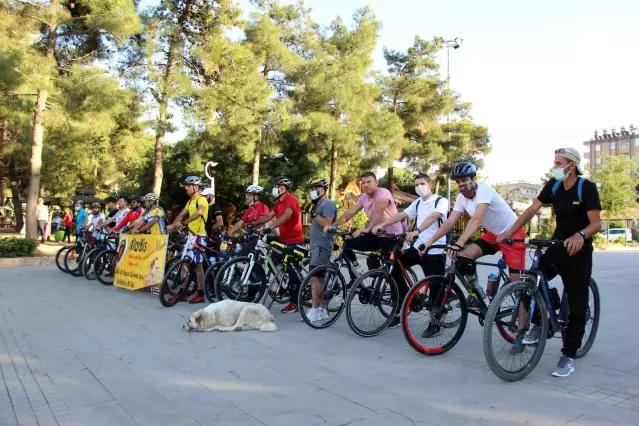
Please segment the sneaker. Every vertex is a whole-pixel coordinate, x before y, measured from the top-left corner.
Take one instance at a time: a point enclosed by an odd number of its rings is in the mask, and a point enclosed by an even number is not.
[[[525,336],[523,340],[523,344],[528,345],[536,344],[538,342],[540,335],[540,328],[533,324],[531,328]]]
[[[400,318],[399,316],[394,316],[388,327],[389,328],[394,328],[398,327],[401,323]]]
[[[551,374],[555,377],[568,377],[571,373],[575,371],[573,363],[573,359],[570,358],[562,354],[557,365]]]
[[[525,345],[523,344],[523,340],[525,335],[524,331],[519,333],[517,333],[515,341],[512,345],[509,355],[517,355],[522,354],[525,350]]]
[[[187,296],[179,293],[177,293],[170,297],[169,297],[168,301],[169,303],[186,302],[187,300]]]
[[[308,320],[312,322],[316,322],[318,318],[318,308],[311,308],[308,312],[306,316],[307,316]]]
[[[475,310],[479,310],[481,305],[479,301],[476,297],[469,295],[466,300],[467,308],[470,309]]]
[[[421,334],[422,339],[423,338],[431,338],[436,336],[440,334],[441,330],[440,326],[435,324],[429,324],[428,328]]]
[[[195,304],[204,303],[205,299],[203,294],[198,293],[196,294],[188,300],[188,303],[191,304]]]
[[[289,303],[288,305],[284,307],[281,311],[281,313],[288,314],[299,312],[298,311],[297,305],[293,304],[294,303]]]
[[[327,309],[323,308],[318,308],[317,315],[317,320],[320,321],[324,321],[329,319],[329,317],[330,317],[328,312]]]

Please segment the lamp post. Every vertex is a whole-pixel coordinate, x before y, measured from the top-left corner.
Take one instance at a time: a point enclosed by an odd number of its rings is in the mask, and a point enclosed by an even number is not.
[[[447,93],[450,93],[450,54],[451,48],[455,50],[460,48],[463,41],[463,38],[457,37],[452,40],[446,40],[440,39],[442,46],[446,47],[447,51]],[[447,179],[447,187],[446,198],[450,201],[450,170]],[[449,126],[450,118],[450,114],[447,114],[447,130],[448,142],[450,142],[450,130]]]
[[[218,165],[218,164],[219,163],[210,161],[206,163],[205,168],[205,174],[209,179],[211,182],[211,187],[213,191],[214,195],[215,193],[215,179],[213,175],[212,174],[212,169]]]

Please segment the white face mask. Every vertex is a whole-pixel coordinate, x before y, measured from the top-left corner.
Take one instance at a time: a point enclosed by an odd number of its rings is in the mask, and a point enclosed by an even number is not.
[[[273,197],[279,197],[280,193],[280,192],[279,188],[275,187],[272,189],[272,193]]]
[[[565,174],[564,168],[554,168],[550,170],[552,174],[555,179],[560,182],[565,180],[568,176],[570,172],[566,173]]]
[[[310,191],[310,196],[312,200],[317,200],[320,196],[319,191],[315,190],[311,190],[313,191]]]
[[[416,185],[415,188],[417,195],[423,198],[423,197],[427,197],[431,193],[429,187],[428,189],[427,185]]]

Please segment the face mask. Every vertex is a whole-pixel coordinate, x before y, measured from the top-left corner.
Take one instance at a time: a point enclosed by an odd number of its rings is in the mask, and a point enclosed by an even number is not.
[[[462,195],[466,198],[468,199],[472,199],[475,197],[477,188],[477,182],[469,182],[458,186],[459,190]]]
[[[248,206],[253,206],[255,204],[255,200],[253,199],[248,199],[247,202]]]
[[[310,191],[310,196],[312,200],[317,200],[320,196],[319,191],[315,190],[311,190],[313,191]]]
[[[570,172],[566,173],[565,174],[564,168],[554,168],[550,170],[554,178],[558,181],[564,181],[568,176]]]
[[[275,198],[279,197],[280,193],[280,192],[279,188],[275,187],[272,190],[272,194]]]
[[[79,211],[80,209],[80,207],[78,206],[76,206],[74,207],[75,211]]]
[[[418,196],[423,198],[424,197],[428,197],[426,196],[430,195],[430,189],[425,185],[416,185],[415,188],[415,190]]]

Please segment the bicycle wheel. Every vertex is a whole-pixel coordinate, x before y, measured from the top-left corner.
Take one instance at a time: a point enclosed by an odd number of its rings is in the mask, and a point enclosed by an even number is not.
[[[105,249],[101,248],[95,248],[89,251],[83,258],[80,265],[81,271],[81,275],[85,277],[88,280],[96,280],[95,267],[95,260],[100,252]]]
[[[215,294],[215,280],[220,270],[226,262],[222,261],[221,262],[217,262],[212,265],[205,271],[204,278],[204,284],[203,282],[205,296],[208,302],[211,303],[218,301]]]
[[[581,347],[576,354],[576,358],[583,358],[589,351],[593,344],[597,334],[600,316],[600,294],[595,280],[591,278],[589,285],[589,296],[586,317],[586,325]],[[566,320],[569,315],[569,309],[568,304],[566,304],[565,316]],[[562,338],[565,339],[566,327],[564,326],[561,331],[562,333]],[[567,320],[565,322],[567,325]]]
[[[345,307],[346,283],[345,279],[337,267],[329,264],[319,266],[310,271],[302,282],[298,298],[298,305],[301,316],[305,323],[311,327],[317,329],[327,328],[338,320],[342,313]],[[324,280],[323,301],[323,308],[327,309],[328,315],[326,318],[320,318],[313,322],[308,316],[312,305],[312,295],[311,280],[314,276]]]
[[[176,262],[171,266],[165,274],[160,287],[159,296],[160,301],[163,306],[168,307],[173,306],[179,302],[180,298],[171,297],[178,293],[185,283],[189,283],[191,280],[191,259],[187,257]]]
[[[399,298],[397,285],[392,277],[386,277],[385,271],[381,269],[369,271],[358,278],[354,283],[348,295],[346,305],[346,318],[351,329],[361,337],[370,337],[378,335],[386,329],[399,309]]]
[[[68,270],[65,268],[64,263],[64,257],[66,253],[64,253],[74,246],[67,245],[58,250],[55,256],[55,263],[59,270],[60,270],[65,273],[68,273]]]
[[[64,262],[65,269],[69,272],[70,275],[77,277],[81,275],[80,267],[83,254],[83,247],[79,248],[76,246],[71,248],[65,253]]]
[[[535,368],[543,354],[548,334],[548,313],[543,297],[537,289],[531,290],[531,283],[523,281],[515,281],[503,287],[491,302],[485,317],[483,346],[485,358],[490,368],[497,377],[510,382],[523,379]],[[538,342],[534,345],[526,345],[519,351],[514,351],[515,347],[504,339],[499,326],[505,327],[510,333],[515,334],[528,327],[530,321],[526,318],[526,324],[519,324],[519,307],[523,297],[531,300],[530,304],[535,303],[535,310],[538,310],[541,330]],[[499,339],[493,338],[495,327],[500,335]],[[529,311],[527,317],[533,313]],[[496,341],[498,347],[493,346]]]
[[[112,249],[108,249],[103,251],[99,253],[95,260],[95,274],[97,279],[101,284],[106,285],[113,285],[115,271],[116,257],[116,250]]]
[[[260,301],[266,292],[267,284],[266,277],[262,268],[259,264],[255,263],[247,277],[246,271],[250,265],[250,259],[247,255],[241,257],[237,257],[225,263],[223,267],[219,270],[215,280],[215,295],[218,300],[228,299],[254,303]]]
[[[449,277],[443,276],[430,276],[425,278],[410,289],[402,305],[402,318],[401,323],[404,336],[413,349],[420,353],[427,355],[439,355],[453,348],[459,341],[465,330],[468,313],[464,295],[460,287],[453,281],[448,290]],[[438,297],[441,290],[443,297],[440,303],[432,303]]]

